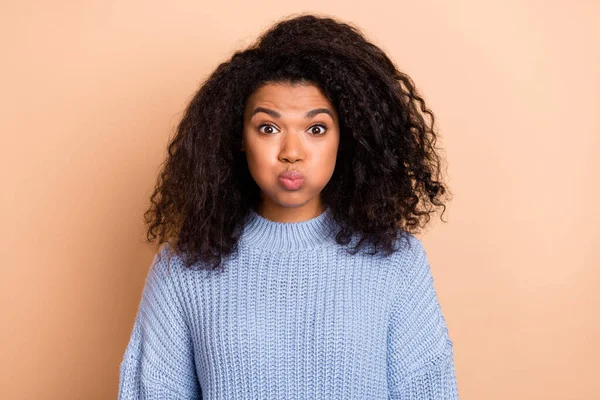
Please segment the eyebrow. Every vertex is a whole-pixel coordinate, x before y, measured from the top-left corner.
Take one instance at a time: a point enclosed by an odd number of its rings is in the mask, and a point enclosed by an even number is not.
[[[334,118],[333,114],[329,109],[325,108],[319,108],[307,112],[305,115],[305,118],[311,118],[320,113],[324,113],[329,115],[333,120]],[[273,110],[266,108],[262,107],[258,107],[252,112],[251,116],[252,116],[257,113],[262,112],[263,112],[270,115],[275,118],[280,118],[281,114]]]

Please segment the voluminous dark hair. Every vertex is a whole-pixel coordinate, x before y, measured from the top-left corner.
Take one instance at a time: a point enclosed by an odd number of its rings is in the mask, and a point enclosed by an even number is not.
[[[302,14],[278,22],[260,36],[255,43],[219,65],[203,83],[189,103],[168,147],[168,156],[163,165],[150,201],[151,205],[144,215],[148,227],[147,238],[150,243],[159,237],[159,244],[167,242],[177,253],[184,254],[186,268],[201,260],[207,269],[215,269],[221,265],[224,257],[234,252],[250,209],[257,207],[261,190],[251,177],[241,145],[243,126],[243,112],[247,98],[265,83],[316,84],[336,108],[339,117],[340,145],[334,173],[321,193],[322,204],[331,208],[331,214],[341,226],[335,240],[341,245],[347,245],[355,234],[360,238],[350,252],[354,254],[369,242],[376,254],[380,247],[386,254],[394,253],[396,240],[406,232],[418,233],[429,221],[438,206],[445,210],[444,197],[451,195],[441,178],[441,160],[435,149],[436,139],[434,114],[428,109],[410,77],[399,70],[381,49],[367,40],[358,28],[325,16]]]

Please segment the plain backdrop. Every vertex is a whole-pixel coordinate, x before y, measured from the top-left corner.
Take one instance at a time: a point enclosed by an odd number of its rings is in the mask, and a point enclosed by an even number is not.
[[[421,236],[428,253],[437,291],[454,345],[460,399],[600,399],[600,294],[599,219],[600,3],[596,1],[393,1],[211,2],[186,0],[169,2],[116,0],[59,1],[3,1],[0,6],[0,125],[2,136],[0,219],[0,399],[113,399],[117,394],[119,368],[155,248],[145,242],[144,212],[170,138],[187,102],[211,70],[283,16],[314,11],[354,23],[412,78],[435,114],[453,199],[443,217],[448,223],[435,220]]]

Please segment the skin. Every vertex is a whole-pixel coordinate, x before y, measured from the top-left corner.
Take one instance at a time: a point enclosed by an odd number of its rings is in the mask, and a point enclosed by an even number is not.
[[[285,83],[267,83],[256,90],[246,101],[244,112],[242,151],[245,151],[250,173],[261,190],[261,201],[256,211],[262,216],[270,220],[280,222],[300,222],[316,217],[324,211],[320,193],[329,181],[334,171],[340,139],[338,115],[334,107],[317,86],[308,83],[292,85]],[[278,175],[288,170],[300,171],[304,176],[304,183],[298,190],[287,190],[278,180]],[[308,111],[326,108],[331,114],[320,112],[307,117]],[[255,112],[258,106],[267,110]]]

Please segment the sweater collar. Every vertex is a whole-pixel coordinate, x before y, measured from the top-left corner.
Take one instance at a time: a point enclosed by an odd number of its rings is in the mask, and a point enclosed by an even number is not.
[[[307,220],[298,222],[279,222],[267,219],[251,209],[240,240],[252,248],[261,248],[273,251],[289,251],[307,249],[324,246],[329,243],[335,243],[335,237],[337,225],[331,214],[331,210],[328,206],[324,212],[317,216]]]

